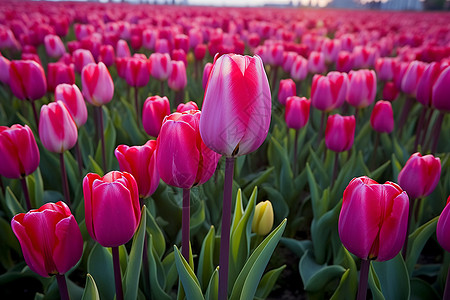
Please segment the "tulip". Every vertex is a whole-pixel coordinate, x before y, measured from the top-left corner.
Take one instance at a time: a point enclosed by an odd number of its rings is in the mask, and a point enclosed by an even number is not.
[[[206,89],[209,78],[213,65],[212,63],[206,63],[204,67],[203,75],[202,80],[202,85],[204,90]]]
[[[10,62],[8,59],[1,55],[1,52],[0,55],[0,82],[4,83],[5,84],[9,84],[9,80],[10,74],[9,76],[10,70],[9,72],[10,66]]]
[[[439,181],[441,172],[441,166],[440,159],[431,155],[423,156],[417,152],[412,154],[401,171],[398,176],[398,183],[408,194],[411,199],[415,199],[425,197],[432,193]]]
[[[282,44],[280,43],[274,42],[276,43],[272,43],[267,46],[267,52],[268,64],[276,67],[281,66],[282,66],[283,62],[283,58],[284,48]]]
[[[408,66],[406,70],[402,79],[401,88],[401,89],[404,93],[413,97],[416,97],[417,89],[418,82],[419,82],[421,77],[427,66],[425,63],[417,61],[412,61]]]
[[[282,67],[285,72],[290,73],[294,62],[297,58],[298,54],[295,52],[284,52],[283,57],[283,63]]]
[[[78,49],[74,51],[72,55],[74,64],[75,66],[75,71],[78,73],[82,73],[83,68],[87,65],[93,63],[95,63],[95,60],[92,54],[89,50],[83,49]]]
[[[438,220],[436,230],[436,236],[438,241],[442,248],[448,252],[450,252],[450,240],[448,234],[448,233],[450,229],[450,220],[449,216],[450,210],[450,205],[448,205],[450,201],[450,195],[447,200],[446,206],[444,208]]]
[[[64,103],[66,107],[73,119],[75,123],[78,128],[85,124],[87,120],[87,110],[85,102],[82,94],[78,87],[74,84],[59,84],[55,90],[55,99],[56,101],[60,100]]]
[[[383,81],[390,81],[393,79],[395,70],[395,65],[396,67],[397,61],[393,58],[389,58],[384,57],[376,59],[375,68],[378,78]]]
[[[81,75],[82,87],[82,91],[85,98],[88,102],[95,106],[100,106],[110,102],[113,96],[114,92],[114,85],[110,74],[108,70],[104,64],[101,62],[97,64],[90,64],[84,67]]]
[[[44,277],[48,277],[52,275],[56,275],[60,292],[61,299],[69,299],[64,273],[68,272],[71,268],[75,266],[82,256],[83,248],[83,239],[77,223],[69,208],[62,201],[55,203],[47,203],[38,209],[30,210],[29,212],[17,214],[11,221],[11,226],[13,231],[20,243],[25,261],[31,270]]]
[[[442,69],[434,84],[432,88],[432,95],[431,99],[432,103],[431,104],[437,109],[441,111],[448,112],[450,111],[450,101],[448,101],[448,96],[450,93],[450,86],[448,83],[450,79],[450,66],[447,66],[443,69]]]
[[[189,43],[189,44],[191,48],[196,48],[198,45],[203,43],[204,41],[202,32],[200,28],[191,28],[188,33]]]
[[[113,46],[109,45],[102,45],[100,48],[100,53],[98,59],[99,62],[102,62],[108,67],[114,64],[115,60],[115,54]]]
[[[158,137],[161,127],[163,121],[166,116],[170,114],[170,104],[168,98],[164,96],[164,97],[157,96],[153,96],[146,99],[144,103],[143,109],[142,120],[144,129],[149,136]]]
[[[292,65],[290,72],[291,78],[297,81],[300,81],[305,79],[308,73],[308,61],[303,57],[299,55],[298,55]]]
[[[149,58],[150,69],[151,71],[151,76],[155,78],[156,79],[161,81],[161,94],[164,94],[164,88],[163,81],[167,80],[172,70],[171,71],[172,66],[170,56],[168,53],[152,53]]]
[[[41,66],[42,66],[42,63],[40,58],[37,54],[33,53],[22,53],[21,58],[21,60],[28,61],[33,61],[37,63]]]
[[[353,49],[354,61],[354,66],[357,68],[373,68],[377,59],[379,58],[380,54],[378,49],[374,47],[357,46]]]
[[[386,82],[386,83],[383,89],[382,95],[383,99],[384,99],[391,102],[395,101],[397,99],[399,92],[399,91],[394,83],[395,82]]]
[[[366,107],[373,103],[375,99],[376,93],[376,76],[373,70],[362,69],[355,71],[350,71],[349,76],[348,74],[349,82],[347,93],[347,102],[358,109]]]
[[[354,63],[354,55],[351,53],[347,51],[340,51],[337,58],[336,65],[336,70],[340,72],[349,72],[353,69]]]
[[[124,40],[120,40],[117,42],[116,49],[116,57],[121,58],[130,57],[131,55],[130,50],[126,41]]]
[[[311,89],[311,104],[316,108],[323,111],[328,112],[340,107],[344,102],[347,93],[348,87],[348,77],[346,73],[341,73],[333,71],[334,72],[329,72],[326,76],[318,75],[314,75]]]
[[[190,110],[199,110],[198,106],[195,102],[191,101],[190,101],[186,103],[180,103],[177,108],[176,112],[182,113],[183,112]]]
[[[273,208],[271,202],[267,200],[267,201],[260,202],[256,205],[254,214],[252,222],[252,231],[259,235],[263,236],[268,234],[271,230],[273,226],[274,219],[274,215]]]
[[[325,59],[323,53],[315,51],[312,51],[309,56],[308,59],[308,69],[309,73],[313,74],[317,74],[326,72],[327,68],[325,64]]]
[[[130,147],[126,145],[119,145],[115,150],[115,155],[119,163],[120,169],[121,171],[130,173],[135,179],[137,183],[140,197],[144,198],[149,196],[154,193],[158,186],[160,178],[156,165],[155,151],[156,147],[156,140],[150,140],[142,146],[134,146]]]
[[[154,50],[155,45],[157,36],[157,32],[155,30],[149,29],[145,29],[142,34],[143,38],[143,47],[149,50]]]
[[[181,61],[171,61],[171,71],[170,75],[168,79],[168,84],[170,88],[176,91],[179,91],[184,89],[187,83],[186,70],[184,63]]]
[[[374,130],[380,133],[391,133],[393,129],[394,125],[393,112],[391,104],[389,101],[379,100],[375,105],[372,112],[370,120],[371,125]]]
[[[45,36],[44,41],[46,52],[49,57],[58,58],[60,58],[66,51],[64,44],[59,36],[50,34]]]
[[[45,74],[43,69],[41,65],[34,61],[24,60],[13,60],[10,64],[9,78],[9,82],[11,90],[15,96],[21,100],[28,100],[33,101],[42,98],[45,94],[47,90],[47,86]]]
[[[179,34],[175,36],[174,41],[174,48],[176,49],[180,49],[184,50],[185,54],[189,52],[190,43],[189,45],[189,38],[187,35],[181,34]]]
[[[339,53],[341,49],[341,43],[339,39],[333,39],[325,38],[322,44],[321,51],[324,55],[325,60],[327,63],[331,63],[336,61]]]
[[[161,39],[157,39],[155,43],[155,53],[166,54],[170,53],[170,47],[169,42],[167,39],[159,38]]]
[[[343,195],[343,199],[338,226],[339,236],[344,246],[352,253],[361,259],[383,261],[390,260],[398,254],[402,246],[406,236],[409,205],[408,195],[397,184],[390,182],[383,184],[379,184],[375,181],[367,177],[363,176],[352,180],[346,188]]]
[[[66,84],[75,84],[75,75],[73,65],[70,66],[60,62],[55,63],[49,63],[47,67],[47,88],[49,92],[54,92],[57,85],[65,83]]]
[[[355,116],[343,116],[336,114],[328,117],[325,133],[325,143],[328,149],[337,152],[341,152],[350,150],[352,146],[354,141],[355,129]]]
[[[297,130],[303,128],[307,123],[309,118],[309,114],[311,101],[303,97],[291,96],[293,97],[288,97],[286,102],[285,119],[288,128],[291,128]]]
[[[204,44],[198,44],[194,49],[194,56],[197,61],[199,61],[203,60],[206,54],[206,45]]]
[[[291,79],[285,79],[280,81],[278,93],[278,98],[279,102],[283,105],[286,105],[286,100],[288,97],[295,96],[296,94],[296,87],[295,82]]]

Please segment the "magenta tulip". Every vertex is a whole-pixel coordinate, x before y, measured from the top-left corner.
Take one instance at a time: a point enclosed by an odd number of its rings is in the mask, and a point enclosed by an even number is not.
[[[206,63],[204,67],[202,81],[202,85],[204,90],[205,90],[208,82],[209,78],[213,65],[212,63]]]
[[[142,120],[144,129],[148,135],[155,137],[159,135],[162,123],[165,117],[170,114],[170,105],[169,101],[167,97],[153,96],[146,99],[144,103],[142,115]]]
[[[72,55],[74,64],[75,66],[75,70],[76,72],[81,74],[82,71],[85,66],[92,63],[95,63],[95,60],[92,54],[89,50],[83,49],[78,49],[74,51]]]
[[[190,110],[199,110],[197,103],[193,102],[194,101],[190,101],[186,103],[180,103],[177,108],[176,112],[182,113],[183,112]]]
[[[47,55],[50,57],[57,58],[57,59],[61,57],[66,51],[64,44],[59,36],[50,34],[46,35],[44,39],[44,43]]]
[[[405,71],[403,78],[402,77],[401,89],[404,93],[411,96],[416,97],[418,83],[420,80],[424,71],[427,66],[427,64],[419,61],[412,61],[408,66],[406,70]]]
[[[149,81],[150,77],[150,72],[148,63],[147,59],[144,59],[133,57],[127,59],[127,62],[125,72],[125,78],[128,84],[129,85],[135,87],[142,87],[147,85]]]
[[[348,88],[348,77],[346,73],[341,73],[333,71],[334,72],[329,72],[326,76],[318,75],[316,74],[313,78],[311,90],[311,104],[316,108],[323,111],[328,112],[340,107],[344,103]]]
[[[171,89],[175,91],[179,91],[183,90],[186,86],[187,82],[186,69],[184,62],[180,61],[176,61],[172,60],[171,63],[171,71],[170,75],[168,79],[168,85]]]
[[[297,55],[292,65],[290,72],[291,78],[295,80],[300,81],[305,79],[308,73],[308,61],[303,57],[299,55]]]
[[[309,56],[308,59],[308,69],[309,73],[314,74],[318,74],[326,72],[327,68],[325,64],[325,58],[323,54],[323,53],[316,51],[312,51]]]
[[[343,116],[336,114],[328,117],[325,133],[325,143],[328,149],[337,152],[341,152],[346,151],[351,149],[353,145],[355,132],[355,126],[356,124],[354,116]]]
[[[352,71],[348,74],[349,82],[347,93],[347,102],[351,105],[357,108],[363,108],[368,106],[374,102],[377,90],[377,83],[375,71],[366,69],[360,69],[362,70]]]
[[[11,90],[15,96],[21,100],[36,100],[42,98],[46,94],[47,90],[47,86],[45,74],[43,69],[41,65],[34,61],[26,60],[14,60],[10,62],[9,77],[9,83]]]
[[[151,72],[151,76],[159,80],[167,80],[169,76],[171,73],[171,68],[172,66],[170,56],[168,53],[163,54],[161,53],[152,53],[149,58]]]
[[[285,79],[280,81],[278,93],[278,100],[282,105],[286,105],[286,100],[287,98],[292,96],[296,96],[296,87],[295,82],[291,79]]]
[[[394,58],[392,58],[382,57],[377,59],[375,65],[375,69],[377,73],[379,80],[386,81],[390,81],[393,79],[397,62]]]
[[[450,111],[450,102],[448,98],[450,94],[450,87],[449,83],[450,77],[450,66],[448,66],[442,70],[434,85],[432,89],[432,105],[437,109],[441,111],[448,112]]]
[[[436,236],[438,241],[442,248],[446,250],[448,252],[450,252],[450,239],[448,234],[450,229],[450,204],[449,206],[450,199],[450,195],[447,200],[446,206],[444,208],[438,220],[436,230]]]
[[[82,71],[81,77],[82,85],[82,91],[85,98],[88,102],[95,106],[100,106],[105,104],[111,101],[114,93],[114,85],[110,74],[108,70],[104,64],[101,62],[97,64],[90,64],[84,67]]]
[[[9,80],[10,74],[9,76],[10,70],[9,72],[10,66],[10,62],[8,59],[1,55],[1,52],[0,55],[0,82],[4,83],[5,84],[9,84]]]
[[[292,96],[293,97],[288,97],[286,102],[285,117],[286,124],[288,128],[296,129],[297,130],[303,128],[307,124],[309,117],[310,107],[311,101],[304,97]]]
[[[86,105],[82,94],[78,87],[74,84],[70,85],[71,84],[59,84],[55,90],[55,101],[61,100],[65,105],[72,117],[74,121],[78,128],[85,124],[88,116],[87,111]]]
[[[67,65],[60,62],[54,63],[49,63],[47,67],[47,87],[49,92],[54,92],[57,85],[62,84],[75,84],[75,75],[73,65]]]
[[[393,110],[390,102],[386,101],[380,100],[375,105],[371,114],[370,123],[373,129],[378,132],[383,133],[391,133],[394,127]]]

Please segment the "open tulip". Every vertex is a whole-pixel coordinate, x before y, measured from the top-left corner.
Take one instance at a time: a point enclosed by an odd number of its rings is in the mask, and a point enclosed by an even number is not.
[[[119,145],[114,152],[119,164],[121,172],[127,172],[133,175],[137,183],[139,191],[139,195],[142,197],[147,197],[154,193],[159,184],[160,178],[156,165],[155,151],[156,147],[156,140],[150,140],[142,146],[134,146],[130,147],[126,145]]]
[[[86,105],[82,94],[77,85],[73,84],[59,84],[55,90],[55,101],[61,100],[63,102],[70,113],[74,121],[78,128],[85,124],[87,120],[87,115],[88,117]]]
[[[371,114],[370,123],[373,129],[378,132],[383,133],[388,133],[392,132],[394,125],[393,112],[391,104],[389,101],[379,100],[375,105]]]
[[[254,214],[252,222],[252,231],[259,235],[267,235],[271,230],[273,226],[274,219],[274,215],[273,208],[271,202],[267,200],[267,201],[260,202],[256,205]]]
[[[401,249],[406,236],[408,219],[409,203],[408,196],[397,184],[390,182],[383,184],[379,184],[375,181],[369,178],[364,176],[352,180],[344,191],[342,206],[339,218],[338,226],[339,236],[344,246],[353,254],[364,260],[371,259],[382,261],[390,260],[398,254]]]
[[[88,102],[95,106],[100,106],[107,103],[111,101],[114,93],[114,85],[110,74],[108,70],[104,64],[101,62],[97,64],[93,63],[88,65],[84,67],[81,75],[82,87],[82,91],[85,98]]]
[[[162,123],[165,117],[170,114],[170,104],[168,98],[164,96],[164,97],[157,96],[153,96],[146,99],[144,103],[142,116],[142,120],[144,129],[148,135],[155,137],[159,135]]]
[[[422,156],[419,152],[412,154],[401,171],[398,176],[398,183],[408,194],[411,199],[415,199],[427,196],[433,192],[439,181],[441,173],[441,166],[440,159],[431,155]]]
[[[26,213],[21,213],[15,216],[11,222],[11,226],[20,243],[25,260],[31,270],[44,277],[48,277],[52,275],[63,274],[70,270],[80,260],[83,249],[83,241],[81,233],[77,223],[66,204],[60,201],[56,203],[48,203],[37,209],[32,210]]]
[[[345,151],[350,150],[353,145],[355,132],[355,116],[343,116],[336,114],[328,117],[325,134],[325,143],[328,149],[332,150],[336,152],[341,152]]]
[[[280,81],[278,93],[278,98],[279,102],[283,105],[286,105],[286,100],[288,97],[295,96],[296,94],[296,87],[295,82],[291,79],[285,79]]]
[[[132,238],[139,224],[141,213],[139,202],[139,196],[138,187],[136,181],[132,175],[126,172],[111,171],[101,178],[98,174],[90,173],[86,175],[83,181],[83,191],[85,203],[85,217],[87,230],[90,236],[101,245],[105,247],[116,247],[126,243]]]

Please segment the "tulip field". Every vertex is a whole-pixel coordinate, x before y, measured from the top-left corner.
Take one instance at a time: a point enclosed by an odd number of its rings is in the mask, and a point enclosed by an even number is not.
[[[0,299],[204,300],[295,299],[427,299],[450,299],[450,124],[450,13],[255,7],[244,8],[85,2],[5,1],[0,2]]]

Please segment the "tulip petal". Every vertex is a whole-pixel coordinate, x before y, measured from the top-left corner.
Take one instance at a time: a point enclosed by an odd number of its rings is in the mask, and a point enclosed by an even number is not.
[[[56,239],[56,244],[53,253],[53,259],[55,263],[57,269],[60,274],[64,274],[68,271],[78,262],[82,255],[83,245],[83,241],[80,230],[76,221],[73,215],[71,215],[61,220],[61,221],[56,224],[55,233]]]

